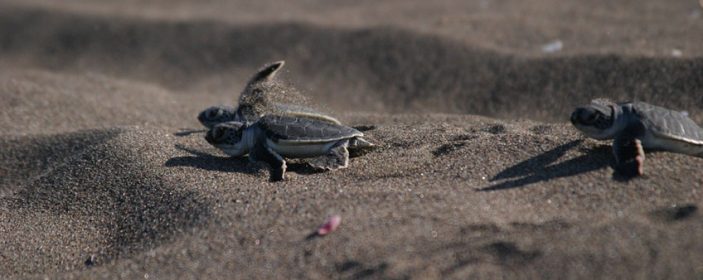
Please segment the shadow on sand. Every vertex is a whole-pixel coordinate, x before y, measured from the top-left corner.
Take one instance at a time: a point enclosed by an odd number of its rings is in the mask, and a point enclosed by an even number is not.
[[[248,158],[244,157],[238,158],[213,155],[177,144],[175,147],[180,150],[185,151],[191,154],[191,156],[186,156],[174,157],[165,162],[165,166],[169,167],[188,166],[211,171],[234,172],[250,174],[254,174],[258,172],[259,168],[254,165],[250,165]]]
[[[521,162],[502,171],[492,178],[491,181],[506,180],[506,181],[477,190],[480,191],[493,191],[510,189],[522,187],[535,183],[552,179],[571,176],[600,169],[609,166],[613,164],[612,160],[611,149],[609,145],[604,145],[585,150],[585,155],[570,159],[557,164],[552,164],[561,158],[570,150],[582,143],[584,140],[574,140],[534,157]],[[614,174],[614,179],[619,179]]]
[[[27,258],[37,262],[31,273],[47,273],[76,269],[82,266],[97,266],[119,259],[141,254],[170,241],[175,237],[208,223],[212,206],[209,200],[197,192],[167,181],[156,172],[130,155],[133,148],[118,138],[123,131],[119,129],[91,130],[44,136],[25,136],[16,140],[3,138],[4,147],[10,148],[18,154],[18,166],[23,167],[25,181],[9,182],[17,186],[10,195],[0,198],[0,206],[3,214],[8,213],[0,228],[29,222],[30,227],[17,227],[11,231],[18,231],[14,236],[21,246],[16,249],[21,252],[16,259],[3,260],[2,266],[20,271],[28,267],[21,262]],[[78,238],[83,240],[70,246],[66,243],[32,237],[37,228],[30,225],[37,221],[41,221],[45,214],[53,220],[49,227],[63,237],[65,242]],[[54,252],[68,253],[75,262],[67,262],[58,267],[45,260],[51,256],[58,256]],[[67,235],[61,235],[61,229],[75,229]],[[40,255],[33,252],[34,248],[43,248]],[[95,235],[83,239],[81,233]]]
[[[217,156],[213,155],[177,144],[175,147],[180,150],[190,153],[193,156],[186,156],[174,157],[165,162],[165,167],[188,166],[211,171],[234,172],[248,174],[257,174],[265,164],[251,164],[248,157],[237,157]],[[287,171],[299,174],[315,174],[324,172],[324,170],[315,169],[305,162],[296,160],[287,161]]]

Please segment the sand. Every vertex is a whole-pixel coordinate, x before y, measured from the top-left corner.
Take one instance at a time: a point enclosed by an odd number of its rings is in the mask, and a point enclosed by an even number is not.
[[[656,278],[691,279],[703,277],[703,219],[700,213],[703,159],[663,152],[647,154],[644,177],[627,181],[614,174],[610,143],[586,139],[566,122],[571,109],[596,97],[641,100],[686,111],[703,124],[703,12],[695,1],[415,1],[306,1],[241,3],[237,1],[62,1],[0,1],[0,251],[0,278],[255,279],[469,278],[588,279]],[[286,182],[268,182],[268,170],[245,159],[228,158],[205,142],[202,133],[182,133],[200,128],[195,116],[202,109],[213,104],[233,104],[250,75],[264,63],[286,59],[279,81],[309,98],[310,103],[352,126],[368,126],[367,139],[381,146],[374,152],[352,159],[349,169],[321,173],[300,162],[291,162]],[[309,237],[330,214],[343,217],[339,228],[325,237]],[[554,52],[544,52],[558,41],[563,46]]]

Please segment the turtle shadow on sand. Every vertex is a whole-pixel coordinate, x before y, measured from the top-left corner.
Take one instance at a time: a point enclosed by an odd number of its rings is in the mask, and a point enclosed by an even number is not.
[[[218,156],[186,147],[182,145],[176,144],[175,148],[182,151],[188,152],[191,156],[181,156],[170,158],[164,165],[167,167],[188,166],[211,171],[234,172],[250,174],[254,174],[258,172],[258,169],[253,166],[248,164],[248,158],[237,158],[222,156]]]
[[[585,150],[585,154],[559,163],[553,164],[561,158],[570,150],[581,144],[584,140],[578,139],[567,143],[554,148],[541,154],[521,162],[502,171],[489,180],[493,182],[501,180],[506,180],[506,181],[479,189],[477,191],[496,191],[523,187],[532,184],[557,178],[572,176],[579,174],[596,170],[609,166],[613,166],[612,152],[610,145],[603,145]],[[614,175],[613,179],[620,180],[618,176]]]
[[[218,156],[186,147],[182,145],[176,144],[174,148],[187,152],[192,156],[184,156],[174,157],[168,160],[164,165],[167,167],[188,166],[211,171],[234,172],[249,174],[255,174],[259,172],[263,166],[260,164],[252,164],[247,157],[238,157]],[[324,170],[319,170],[312,167],[306,163],[293,161],[289,162],[287,170],[298,174],[315,174],[324,172]]]

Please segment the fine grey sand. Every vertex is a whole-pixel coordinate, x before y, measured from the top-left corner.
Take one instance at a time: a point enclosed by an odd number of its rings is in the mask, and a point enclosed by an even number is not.
[[[694,279],[703,277],[703,218],[700,214],[703,159],[663,152],[646,154],[645,177],[628,180],[614,176],[610,143],[586,139],[567,123],[571,109],[596,97],[640,100],[686,111],[700,124],[703,120],[703,14],[696,1],[383,1],[290,1],[206,1],[62,1],[0,1],[0,278],[280,279],[285,278],[343,279],[524,278],[535,279],[650,278]],[[296,87],[314,105],[352,126],[373,126],[365,138],[381,146],[376,151],[351,160],[349,169],[318,173],[302,163],[290,163],[286,182],[269,183],[267,168],[228,157],[207,144],[202,133],[183,133],[201,128],[196,119],[197,112],[213,104],[233,104],[250,75],[263,64],[282,59],[287,63],[278,80]],[[342,216],[341,227],[327,236],[310,238],[310,234],[333,213]],[[563,49],[545,53],[543,46],[561,40]]]

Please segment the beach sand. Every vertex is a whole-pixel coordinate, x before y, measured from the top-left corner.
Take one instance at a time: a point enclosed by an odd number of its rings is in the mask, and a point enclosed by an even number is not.
[[[687,111],[700,124],[703,118],[703,12],[696,1],[412,1],[287,1],[147,1],[0,1],[0,278],[251,279],[309,278],[313,279],[500,278],[536,279],[649,278],[693,279],[703,277],[703,218],[700,214],[703,159],[664,152],[646,154],[645,177],[626,180],[614,174],[610,143],[583,138],[567,121],[571,109],[596,97],[643,101]],[[367,140],[380,145],[374,152],[352,159],[348,169],[320,173],[301,162],[291,161],[286,182],[269,182],[266,167],[223,155],[204,140],[195,115],[212,104],[234,104],[247,79],[262,65],[279,59],[287,62],[278,80],[349,126],[364,126]],[[332,214],[343,218],[339,229],[323,237],[310,236]]]

